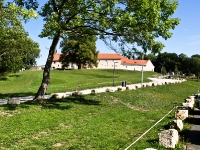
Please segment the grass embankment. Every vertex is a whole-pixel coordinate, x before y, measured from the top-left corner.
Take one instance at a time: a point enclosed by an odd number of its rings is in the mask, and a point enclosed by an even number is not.
[[[112,86],[113,84],[113,70],[96,70],[90,69],[92,70],[65,70],[67,71],[59,70],[52,70],[51,73],[50,82],[50,86],[48,87],[47,94],[50,93],[62,92],[78,90],[85,89],[95,88],[97,87]],[[27,71],[19,73],[13,74],[12,74],[7,77],[7,80],[1,81],[0,82],[0,98],[5,97],[25,95],[34,95],[37,91],[41,83],[42,79],[42,71]],[[140,83],[141,81],[141,72],[135,71],[134,71],[115,70],[114,83],[114,85],[121,85],[121,82],[125,80],[127,81],[127,84],[134,83]],[[144,72],[144,82],[149,81],[147,78],[150,77],[154,77],[159,75],[153,72]]]
[[[41,105],[30,102],[16,106],[7,105],[0,107],[0,149],[77,149],[98,150],[107,149],[112,150],[119,149],[123,149],[130,145],[135,140],[161,118],[170,110],[172,109],[174,102],[182,103],[187,96],[196,93],[199,87],[199,83],[195,81],[188,81],[177,84],[171,84],[153,87],[148,87],[130,91],[107,93],[103,93],[95,95],[88,95],[77,97],[69,97],[65,99],[58,100],[50,99],[45,105]],[[160,150],[165,148],[159,146],[158,141],[158,135],[159,131],[164,129],[166,124],[170,121],[174,119],[174,112],[173,112],[134,145],[129,149],[136,150],[141,150],[148,147],[152,147]],[[19,86],[17,93],[30,93],[37,89],[36,84],[40,83],[39,74],[37,75],[24,72],[17,77],[10,77],[8,82],[12,83],[18,80]],[[92,78],[96,78],[95,83],[89,85],[97,86],[97,83],[108,82],[112,85],[112,79],[110,74],[109,79],[105,78],[100,79],[96,77],[95,71],[88,70],[80,71],[82,75],[78,74],[78,69],[71,76],[70,84],[79,84],[78,79],[81,85],[85,83],[92,83]],[[52,74],[51,86],[55,86],[60,90],[64,89],[59,87],[64,86],[64,83],[68,83],[67,73],[65,79],[61,78],[65,76],[61,71],[53,71]],[[185,134],[189,128],[191,121],[188,119],[184,121],[184,130],[180,132],[180,135]],[[180,141],[176,149],[183,149],[183,145],[187,141],[187,137],[181,137]],[[131,72],[129,73],[133,73],[127,82],[141,81],[139,73],[136,81],[135,73]],[[129,72],[121,71],[121,74],[116,75],[117,80],[121,85],[121,81],[126,79],[120,77]],[[27,76],[24,74],[29,74],[30,79],[24,79],[19,82],[20,76]],[[53,73],[60,76],[58,76],[62,83],[55,81]],[[99,77],[106,76],[107,71],[102,71],[102,76],[98,70],[97,72]],[[18,88],[13,85],[9,88],[9,83],[7,89]],[[85,79],[85,81],[80,82],[80,78]],[[23,83],[26,89],[22,91]],[[16,92],[10,90],[8,94]],[[72,91],[77,85],[70,88]],[[39,80],[33,83],[33,79]],[[6,90],[2,94],[7,95]],[[27,86],[27,82],[30,82],[28,84],[33,86]],[[54,92],[52,88],[50,91]]]

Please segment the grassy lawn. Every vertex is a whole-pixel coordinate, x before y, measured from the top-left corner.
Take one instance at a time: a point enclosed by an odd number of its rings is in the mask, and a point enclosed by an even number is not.
[[[59,70],[52,70],[51,73],[50,82],[50,86],[48,87],[47,94],[50,93],[63,92],[70,91],[93,88],[100,87],[108,86],[112,86],[113,82],[113,70],[96,70],[90,69],[92,70],[65,70],[67,71]],[[27,71],[23,72],[14,74],[8,76],[6,81],[0,81],[0,98],[5,97],[11,96],[30,95],[34,95],[37,91],[41,83],[42,79],[42,71]],[[134,83],[140,83],[141,81],[141,72],[136,71],[132,71],[116,70],[115,73],[114,84],[117,85],[121,85],[122,81],[126,80],[127,84]],[[153,72],[144,72],[144,82],[149,81],[147,78],[149,77],[153,77],[158,76],[158,74]]]
[[[77,150],[81,149],[88,150],[114,150],[118,149],[123,150],[133,142],[148,129],[173,108],[175,101],[180,105],[188,96],[197,93],[199,86],[199,82],[193,81],[188,81],[177,84],[171,84],[153,87],[148,87],[129,91],[109,93],[103,93],[95,95],[89,95],[74,97],[72,96],[65,99],[58,100],[52,99],[48,100],[46,104],[42,105],[31,102],[24,103],[17,106],[13,105],[5,105],[0,107],[0,149],[41,149],[62,149]],[[49,93],[75,90],[79,84],[81,89],[88,88],[92,88],[102,86],[112,86],[112,70],[70,70],[68,71],[51,71],[51,84],[48,90]],[[7,81],[0,81],[0,85],[1,97],[19,95],[34,94],[40,84],[42,72],[32,72],[29,71],[9,76]],[[173,112],[129,149],[134,150],[141,150],[150,147],[160,150],[165,149],[158,144],[158,132],[165,129],[168,122],[174,120],[174,110]],[[141,73],[116,70],[116,84],[121,85],[121,81],[125,80],[132,83],[137,83],[141,81]],[[187,143],[187,132],[192,124],[189,117],[184,123],[184,130],[179,133],[181,137],[176,149],[182,150],[185,143]],[[144,72],[144,82],[147,81],[147,77],[152,77],[156,73]]]

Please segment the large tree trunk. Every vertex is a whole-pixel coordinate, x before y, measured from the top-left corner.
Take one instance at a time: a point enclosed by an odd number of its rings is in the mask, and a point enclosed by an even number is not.
[[[78,69],[82,69],[82,64],[78,64]]]
[[[54,55],[56,52],[56,48],[60,38],[60,34],[58,34],[58,35],[54,37],[50,48],[47,60],[45,66],[43,74],[43,77],[42,82],[39,88],[37,93],[36,94],[34,99],[32,100],[37,101],[42,101],[43,97],[45,94],[47,89],[50,82],[50,72],[51,66],[54,56]]]

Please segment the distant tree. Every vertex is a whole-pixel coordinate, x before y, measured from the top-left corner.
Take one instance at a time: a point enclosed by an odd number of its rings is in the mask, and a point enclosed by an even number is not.
[[[174,73],[176,77],[178,74],[178,69],[177,65],[175,65],[174,69]]]
[[[190,58],[186,55],[182,53],[178,56],[178,61],[180,65],[179,66],[179,70],[183,73],[187,73],[189,68],[190,68],[189,65],[189,60]]]
[[[191,58],[200,58],[200,55],[198,54],[194,54],[196,55],[192,55]]]
[[[193,57],[192,60],[192,68],[191,66],[192,70],[193,74],[194,73],[197,78],[197,80],[199,80],[200,74],[200,57]]]
[[[144,59],[147,60],[151,60],[153,63],[156,59],[156,56],[154,54],[150,53],[150,54],[145,55]]]
[[[22,25],[22,21],[25,21],[31,16],[35,14],[31,11],[29,12],[20,8],[14,7],[16,6],[11,4],[7,5],[3,4],[5,3],[0,3],[0,21],[1,25],[0,30],[0,68],[1,72],[16,72],[23,68],[27,68],[35,64],[36,62],[36,58],[39,57],[40,50],[38,44],[28,37],[28,34],[24,29]]]
[[[6,41],[12,40],[15,41],[15,44],[6,45],[6,43],[3,47],[5,46],[4,52],[0,57],[0,70],[3,72],[16,72],[22,69],[22,68],[27,69],[36,64],[36,58],[38,58],[40,53],[39,44],[31,40],[30,38],[26,37],[28,35],[24,34],[26,35],[21,34],[19,38],[17,34],[16,33],[14,37]],[[3,40],[2,42],[4,42]],[[1,45],[1,41],[0,43]]]
[[[64,38],[62,42],[61,43],[61,48],[62,48],[61,52],[62,52],[60,60],[61,60],[63,67],[68,67],[70,63],[76,64],[78,67],[78,69],[82,69],[83,66],[87,66],[91,68],[94,66],[97,67],[98,53],[98,51],[96,51],[96,38],[95,36],[83,35],[82,36],[78,35],[69,35],[68,37]]]
[[[167,72],[165,67],[163,65],[161,69],[162,71],[160,72],[164,75],[166,75]]]
[[[156,60],[154,64],[156,68],[154,69],[159,72],[159,70],[163,67],[161,66],[165,66],[166,70],[170,70],[174,71],[176,69],[174,68],[176,64],[178,68],[178,65],[180,65],[179,63],[179,59],[177,54],[175,53],[169,53],[165,52],[163,53],[159,53]]]

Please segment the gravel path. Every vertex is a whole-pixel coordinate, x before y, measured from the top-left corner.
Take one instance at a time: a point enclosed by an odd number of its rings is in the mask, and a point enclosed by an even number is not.
[[[190,144],[188,146],[187,144],[186,150],[200,150],[200,111],[199,109],[195,109],[194,111],[193,122],[194,125],[192,127],[189,133],[189,140]]]
[[[19,100],[20,102],[21,103],[22,103],[33,100],[34,96],[28,96],[24,97],[15,97],[4,99],[0,99],[0,105],[4,105],[8,103],[8,100]],[[45,94],[44,99],[49,99],[52,95],[46,95]]]

